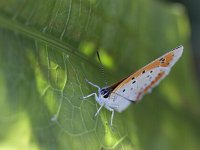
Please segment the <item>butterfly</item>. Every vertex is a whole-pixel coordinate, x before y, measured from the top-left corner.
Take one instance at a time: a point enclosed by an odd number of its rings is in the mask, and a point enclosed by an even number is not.
[[[161,80],[165,78],[169,73],[172,67],[178,60],[181,56],[183,52],[184,46],[180,45],[152,62],[145,66],[129,76],[114,84],[110,86],[107,86],[102,88],[95,84],[87,80],[85,81],[87,82],[98,89],[98,93],[92,93],[88,95],[83,97],[83,99],[90,98],[88,97],[94,96],[96,100],[100,105],[100,106],[95,114],[95,116],[97,116],[102,108],[104,107],[108,110],[112,112],[111,116],[110,125],[112,126],[114,114],[115,111],[120,112],[124,111],[131,103],[135,103],[139,102],[146,93],[150,93],[153,88],[159,84]]]

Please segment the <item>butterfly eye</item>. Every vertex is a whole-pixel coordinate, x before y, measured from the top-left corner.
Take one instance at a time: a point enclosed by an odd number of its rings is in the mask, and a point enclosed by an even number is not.
[[[109,94],[110,93],[105,93],[107,94],[103,95],[104,98],[108,98]]]
[[[101,90],[101,94],[104,98],[108,98],[109,94],[109,91],[107,89],[103,89]]]

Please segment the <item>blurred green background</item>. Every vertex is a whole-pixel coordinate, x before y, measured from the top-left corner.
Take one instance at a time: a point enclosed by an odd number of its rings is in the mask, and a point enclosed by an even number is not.
[[[0,5],[0,150],[58,150],[95,149],[104,150],[108,149],[143,150],[189,150],[200,150],[200,129],[199,88],[194,61],[191,43],[191,29],[192,30],[187,8],[183,4],[172,1],[155,0],[50,0],[1,0]],[[156,87],[150,95],[146,95],[138,105],[132,105],[122,113],[116,113],[113,121],[114,127],[110,129],[109,122],[111,113],[104,108],[98,117],[93,119],[94,114],[99,106],[92,97],[85,102],[79,98],[96,90],[83,81],[86,78],[101,86],[105,86],[105,79],[111,84],[130,74],[171,49],[181,44],[185,47],[183,55],[172,70],[170,75]],[[102,62],[105,68],[105,76],[101,75],[100,67],[96,55],[96,50],[100,51]]]

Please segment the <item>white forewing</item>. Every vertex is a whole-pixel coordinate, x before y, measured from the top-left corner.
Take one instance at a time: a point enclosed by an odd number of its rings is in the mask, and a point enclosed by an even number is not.
[[[113,106],[117,106],[114,108],[119,112],[120,112],[127,108],[131,103],[131,101],[134,102],[141,99],[144,94],[146,93],[142,92],[155,80],[159,73],[164,72],[164,75],[162,76],[162,80],[168,73],[170,71],[165,68],[161,67],[156,67],[158,68],[155,68],[142,74],[136,78],[131,80],[118,89],[116,92],[111,94],[109,101],[109,105]],[[153,87],[157,85],[161,80],[159,80],[159,82],[157,82],[151,87],[146,91],[149,92],[150,92]]]
[[[162,79],[166,77],[169,73],[172,67],[180,57],[182,54],[183,50],[183,46],[180,46],[162,56],[146,66],[141,69],[137,72],[136,71],[137,76],[134,77],[134,74],[130,76],[119,84],[113,91],[110,96],[107,100],[106,105],[113,108],[114,109],[119,112],[120,112],[127,108],[131,103],[131,102],[135,102],[141,99],[144,94],[148,92],[151,92],[152,88],[159,84]]]

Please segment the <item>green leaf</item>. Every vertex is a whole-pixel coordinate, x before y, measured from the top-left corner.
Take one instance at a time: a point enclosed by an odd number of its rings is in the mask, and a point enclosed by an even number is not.
[[[199,140],[200,136],[199,131],[199,94],[194,78],[188,44],[189,30],[188,20],[183,7],[177,4],[168,5],[159,1],[131,0],[124,1],[116,0],[107,1],[83,0],[58,0],[54,1],[34,0],[25,1],[21,0],[9,0],[0,2],[0,124],[0,149],[27,149],[31,150],[46,149],[57,149],[61,150],[68,149],[147,149],[151,150],[160,149],[200,149]],[[100,105],[92,98],[84,101],[80,98],[97,90],[85,82],[85,78],[103,87],[105,79],[111,84],[132,73],[152,60],[180,44],[185,46],[184,55],[173,69],[170,76],[157,88],[149,95],[144,97],[142,102],[130,107],[122,113],[115,113],[113,129],[109,125],[111,114],[108,110],[103,109],[98,117],[92,118]],[[103,79],[96,56],[96,50],[99,50],[103,64],[106,70]]]

